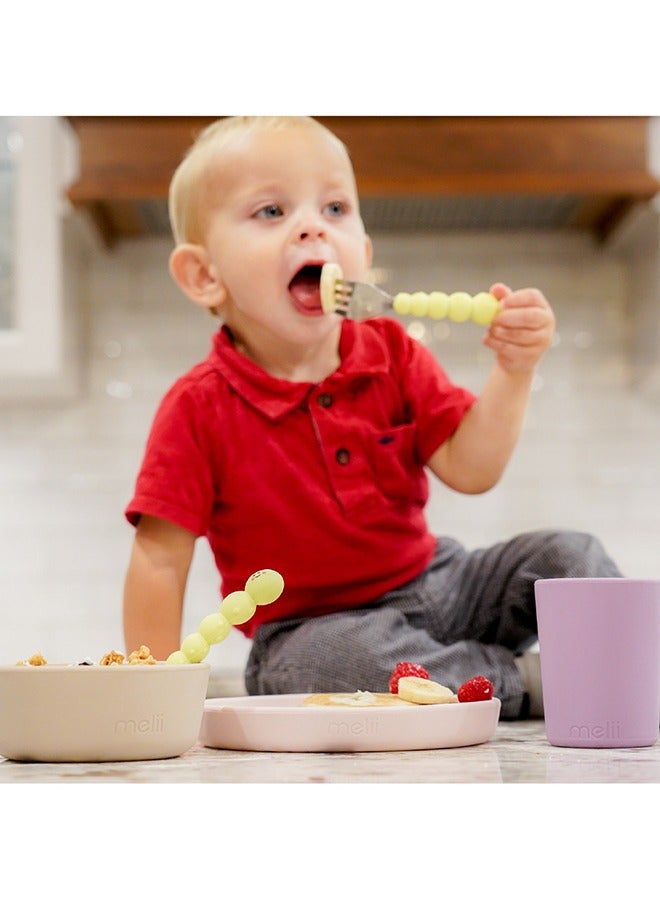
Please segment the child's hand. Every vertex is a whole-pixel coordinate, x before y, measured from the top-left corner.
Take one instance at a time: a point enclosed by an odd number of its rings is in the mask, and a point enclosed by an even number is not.
[[[531,288],[513,291],[504,284],[498,283],[491,287],[491,293],[501,301],[501,308],[483,339],[484,345],[490,347],[496,355],[497,361],[502,368],[510,372],[523,372],[533,370],[552,341],[555,328],[555,318],[549,303],[539,290]]]

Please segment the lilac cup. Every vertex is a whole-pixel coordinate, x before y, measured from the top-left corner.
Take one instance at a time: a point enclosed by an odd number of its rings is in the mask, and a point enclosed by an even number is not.
[[[652,745],[658,740],[660,719],[660,580],[619,578],[538,579],[535,589],[546,734],[550,744],[567,747],[639,747]]]

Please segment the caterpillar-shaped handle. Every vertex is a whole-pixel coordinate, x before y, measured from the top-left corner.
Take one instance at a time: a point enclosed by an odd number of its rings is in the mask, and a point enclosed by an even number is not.
[[[500,302],[490,293],[482,292],[472,296],[465,292],[456,292],[449,295],[443,292],[436,291],[430,293],[418,292],[411,294],[402,292],[393,296],[393,309],[397,314],[438,319],[447,318],[455,322],[463,322],[471,320],[481,325],[490,325],[500,308]]]
[[[198,631],[190,634],[182,641],[180,649],[171,653],[166,662],[173,665],[178,665],[202,662],[206,657],[212,644],[218,643],[226,638],[230,632],[232,625],[239,625],[249,620],[256,611],[257,606],[270,604],[279,598],[284,588],[284,581],[279,573],[271,569],[262,569],[252,574],[246,582],[244,590],[231,592],[222,600],[219,612],[208,615],[201,622]]]

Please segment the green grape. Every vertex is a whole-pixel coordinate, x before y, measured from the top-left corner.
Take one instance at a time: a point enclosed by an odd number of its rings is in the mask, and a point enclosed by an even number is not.
[[[271,569],[262,569],[252,574],[248,579],[245,585],[245,589],[256,605],[266,605],[275,601],[282,593],[284,586],[284,580],[280,573]]]
[[[231,630],[231,625],[222,613],[214,613],[205,617],[200,624],[199,628],[199,632],[208,644],[215,644],[220,642],[226,638]]]
[[[221,604],[220,611],[230,624],[235,625],[242,624],[252,617],[255,611],[256,605],[250,594],[245,591],[234,591],[225,597]]]
[[[209,644],[198,631],[189,635],[181,642],[181,650],[191,663],[199,663],[206,657],[209,651]]]

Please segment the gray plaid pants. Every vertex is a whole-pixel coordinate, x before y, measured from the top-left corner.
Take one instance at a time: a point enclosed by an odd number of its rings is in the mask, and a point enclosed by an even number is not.
[[[398,661],[409,660],[424,666],[432,678],[456,691],[465,680],[480,673],[490,679],[502,704],[501,719],[518,719],[525,711],[523,683],[514,658],[537,640],[534,583],[536,579],[558,577],[618,577],[622,575],[597,538],[583,532],[542,530],[522,534],[490,547],[468,551],[453,538],[439,537],[433,560],[421,575],[366,606],[317,617],[282,620],[260,626],[255,636],[245,671],[248,694],[271,694],[367,690],[375,692],[387,691],[390,674]]]

